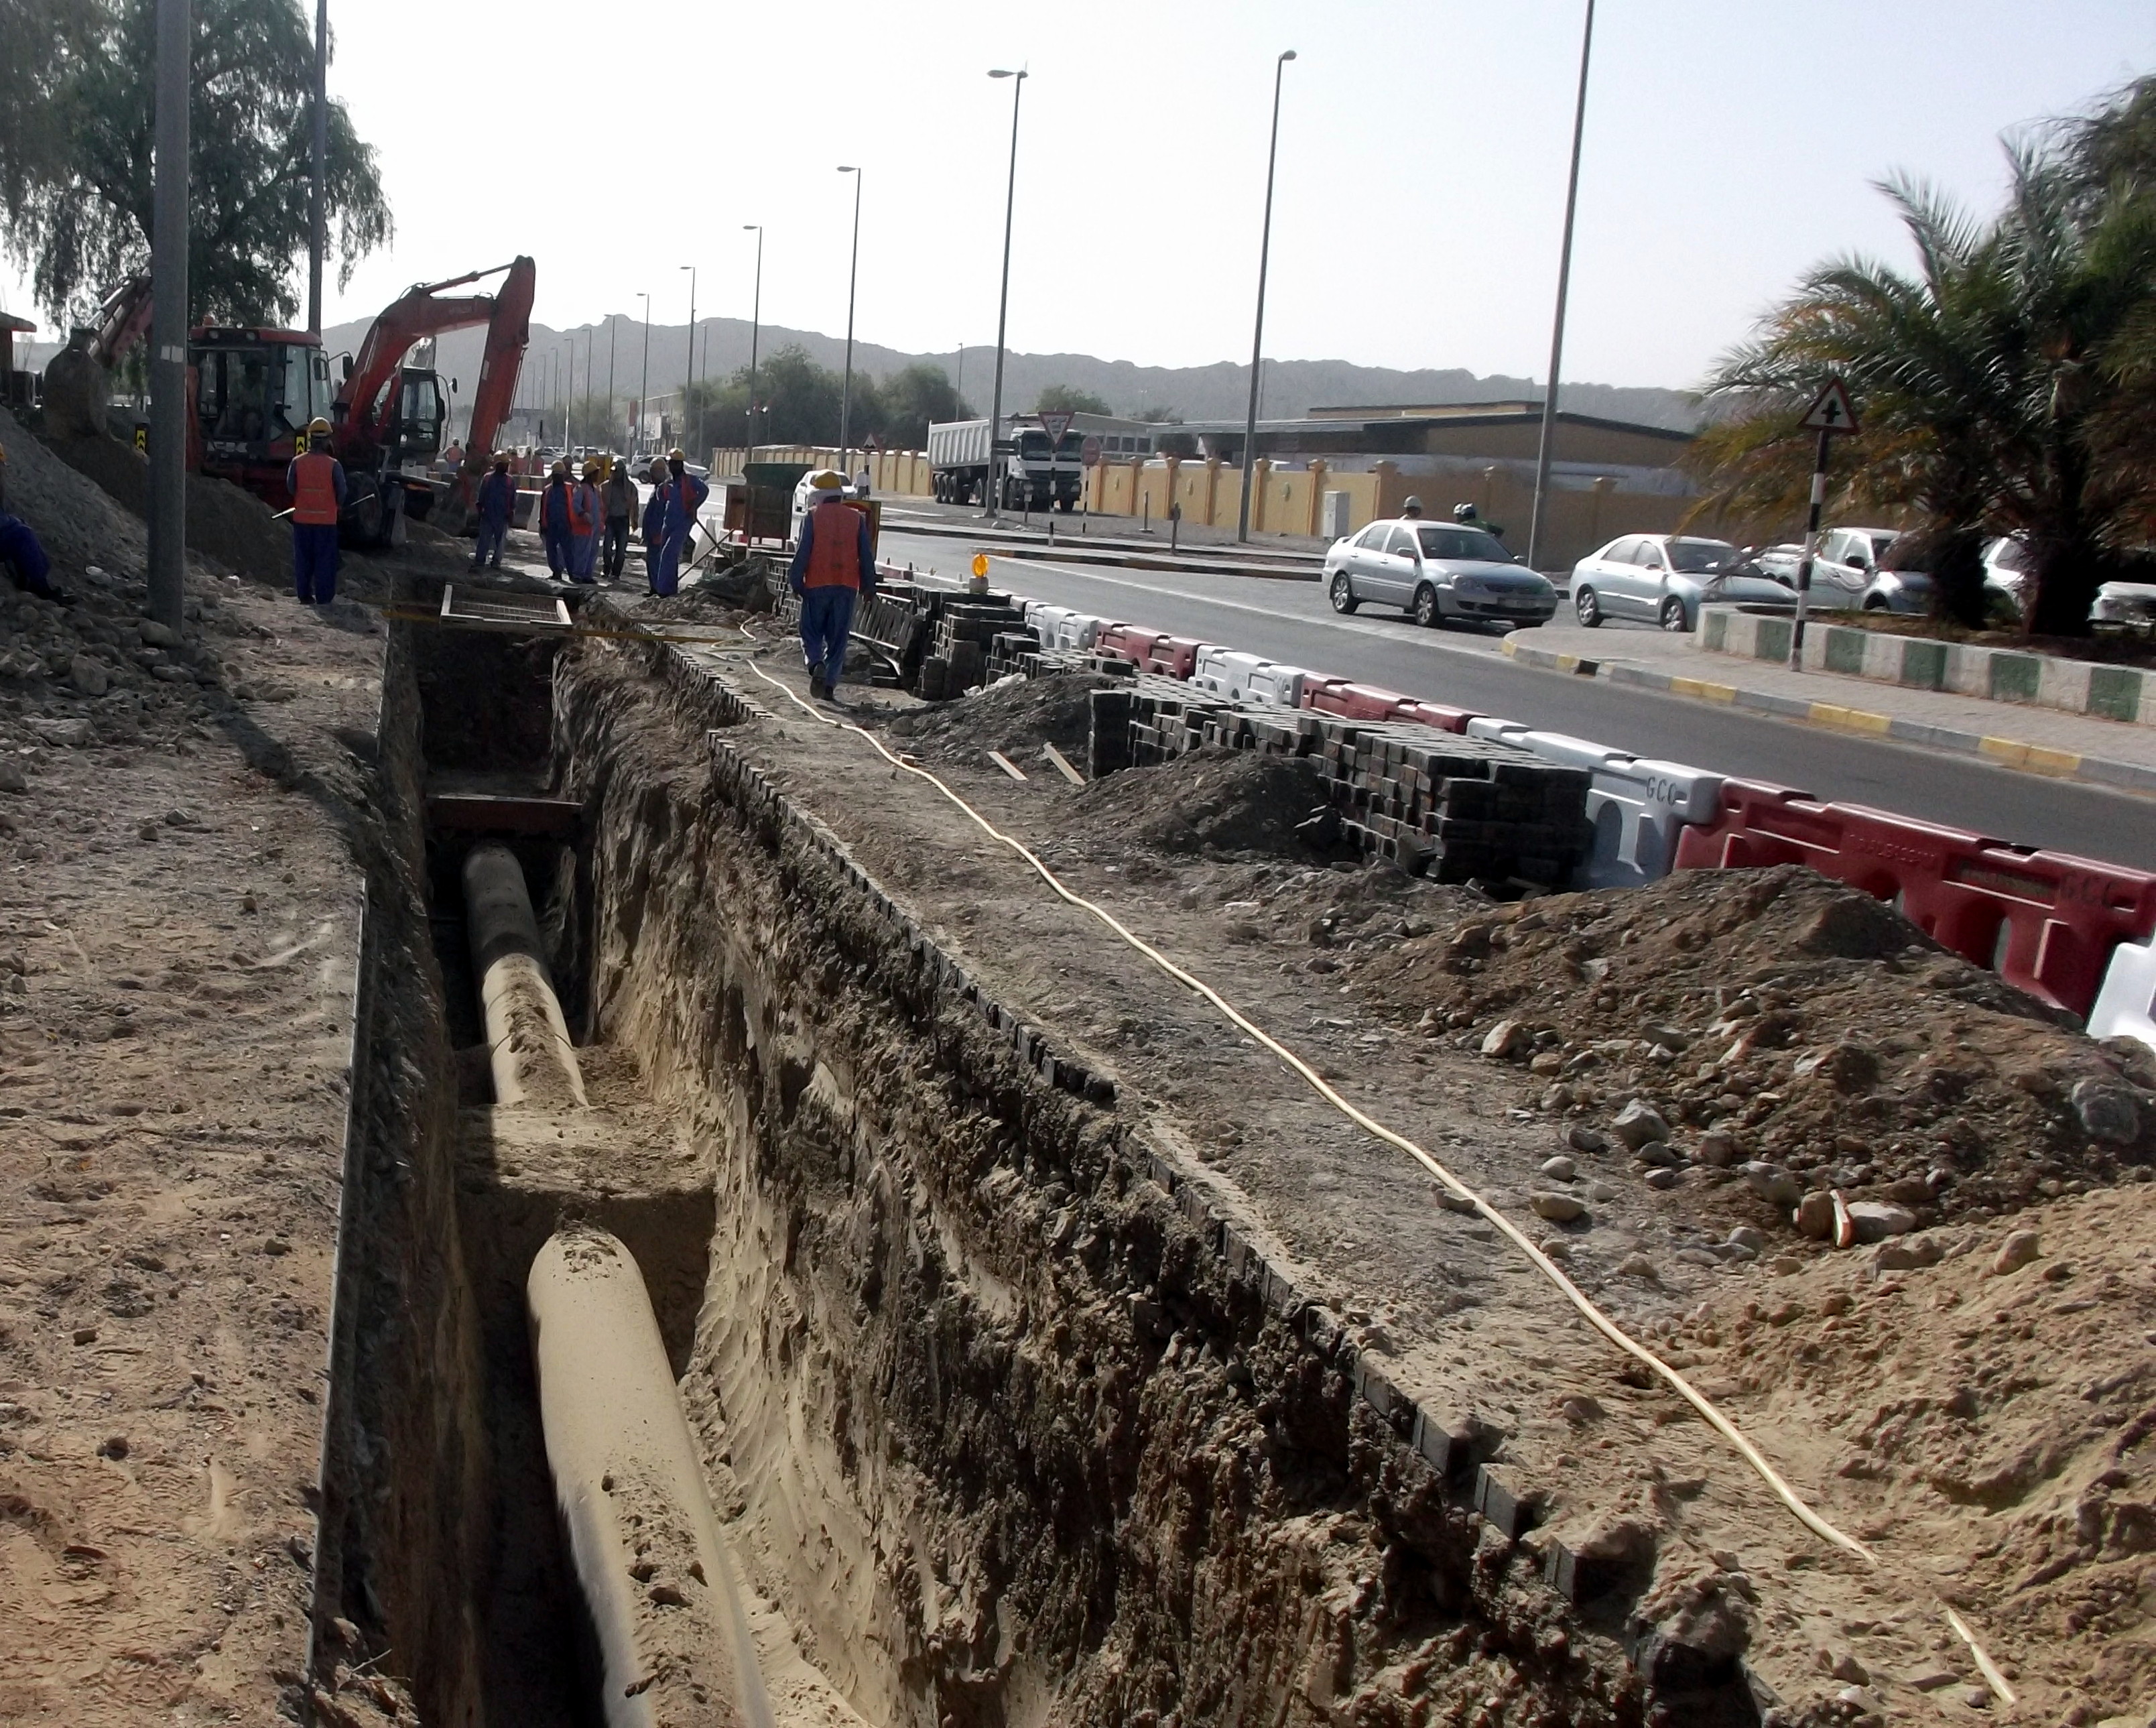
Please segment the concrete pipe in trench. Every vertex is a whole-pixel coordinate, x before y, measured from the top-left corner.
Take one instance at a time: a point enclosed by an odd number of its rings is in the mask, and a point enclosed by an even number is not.
[[[547,1458],[578,1578],[596,1629],[603,1663],[602,1701],[609,1728],[738,1724],[765,1728],[773,1720],[747,1628],[644,1281],[631,1253],[617,1238],[593,1227],[566,1226],[539,1250],[526,1282]]]
[[[470,944],[481,1000],[497,1105],[583,1108],[587,1103],[580,1066],[545,964],[542,944],[521,868],[509,847],[492,841],[473,847],[462,869]]]

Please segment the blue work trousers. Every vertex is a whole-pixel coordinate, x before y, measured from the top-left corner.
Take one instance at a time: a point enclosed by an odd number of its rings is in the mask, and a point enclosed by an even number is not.
[[[566,527],[542,528],[542,538],[551,573],[558,578],[567,574],[572,567],[572,537]]]
[[[572,580],[583,584],[591,584],[594,579],[594,571],[599,537],[595,531],[582,535],[572,535],[569,543],[570,564],[569,573]]]
[[[806,663],[810,672],[821,671],[828,688],[836,689],[841,676],[858,590],[839,584],[807,587],[803,595],[800,628]]]
[[[490,564],[495,568],[501,568],[501,555],[505,548],[508,525],[506,522],[496,523],[482,518],[480,522],[473,558],[473,568]]]
[[[680,561],[689,535],[685,527],[668,535],[646,551],[650,593],[661,597],[670,597],[678,593]]]
[[[334,599],[339,563],[338,527],[335,524],[305,524],[295,522],[293,527],[294,566],[296,598],[302,603],[327,604]]]

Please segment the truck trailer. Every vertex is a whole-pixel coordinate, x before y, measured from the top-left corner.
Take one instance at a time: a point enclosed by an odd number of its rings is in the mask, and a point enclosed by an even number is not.
[[[1005,417],[1003,435],[991,445],[988,419],[932,424],[927,436],[933,496],[942,502],[966,504],[985,501],[993,484],[999,508],[1010,510],[1061,508],[1067,514],[1076,508],[1083,485],[1082,435],[1067,430],[1060,441],[1025,416]]]

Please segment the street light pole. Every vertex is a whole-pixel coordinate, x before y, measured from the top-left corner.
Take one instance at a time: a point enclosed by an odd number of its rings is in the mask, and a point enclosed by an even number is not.
[[[752,452],[756,444],[756,388],[760,330],[760,288],[763,229],[761,224],[743,224],[743,231],[753,230],[757,235],[752,305],[752,349],[748,378],[747,407],[747,445]]]
[[[691,275],[691,284],[688,332],[688,349],[685,364],[684,403],[681,420],[685,450],[688,442],[687,424],[696,370],[696,303],[697,275],[696,267],[692,265],[678,267]]]
[[[640,383],[634,441],[638,448],[634,454],[641,454],[648,401],[650,312],[650,295],[647,292],[640,292],[639,296],[644,303],[642,380]]]
[[[327,0],[317,0],[311,123],[310,207],[310,260],[309,332],[319,339],[321,328],[326,222],[324,188],[326,152],[326,103]]]
[[[1553,450],[1554,423],[1558,407],[1563,347],[1589,79],[1594,0],[1586,0],[1570,164],[1562,234],[1560,261],[1554,312],[1550,359],[1543,410],[1527,560],[1530,568],[1537,568],[1546,523],[1548,493]]]
[[[850,382],[853,354],[855,296],[857,280],[859,223],[862,170],[856,166],[840,165],[837,171],[855,176],[855,196],[853,224],[851,260],[850,265],[849,306],[839,440],[840,467],[848,468],[847,455],[850,449]]]
[[[157,83],[152,232],[151,420],[150,430],[149,597],[151,616],[175,632],[182,625],[187,499],[185,468],[186,351],[188,296],[188,180],[192,28],[191,0],[158,0],[157,17]]]
[[[1005,358],[1009,281],[1014,208],[1015,162],[1019,134],[1019,108],[1024,81],[1029,74],[1024,67],[1017,69],[992,69],[988,75],[993,79],[1010,78],[1014,82],[1014,102],[1007,182],[1006,219],[999,300],[996,359],[993,372],[988,446],[989,473],[986,486],[985,517],[992,522],[997,518],[1003,476],[997,470],[996,461]]]
[[[1273,200],[1281,90],[1285,64],[1296,58],[1295,49],[1283,50],[1276,61],[1276,80],[1263,221],[1249,399],[1242,461],[1242,479],[1237,540],[1248,543],[1256,451],[1255,445],[1265,286],[1269,259],[1270,224]]]
[[[611,417],[615,405],[616,347],[618,334],[618,315],[609,315],[609,382],[608,398],[605,410],[607,424],[605,442],[608,450],[613,448]]]

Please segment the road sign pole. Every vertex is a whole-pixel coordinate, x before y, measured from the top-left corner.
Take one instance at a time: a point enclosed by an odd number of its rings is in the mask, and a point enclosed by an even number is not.
[[[1822,428],[1818,433],[1814,473],[1812,478],[1806,537],[1797,576],[1797,607],[1792,637],[1789,663],[1792,669],[1802,671],[1804,641],[1814,565],[1820,537],[1825,489],[1833,433]]]

